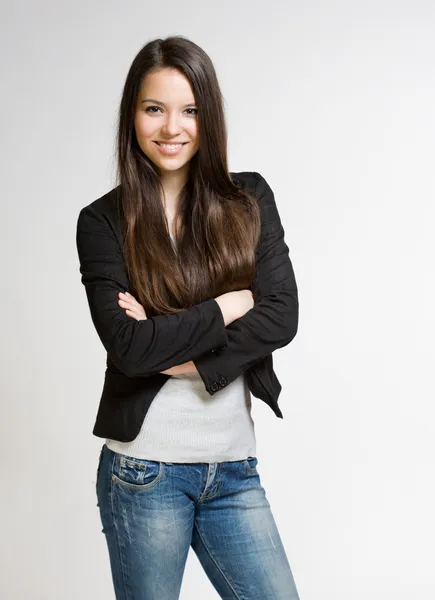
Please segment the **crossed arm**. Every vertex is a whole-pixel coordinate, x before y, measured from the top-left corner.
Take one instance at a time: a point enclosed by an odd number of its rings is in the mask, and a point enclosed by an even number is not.
[[[127,297],[118,297],[118,303],[115,302],[116,295],[129,289],[129,284],[117,238],[114,233],[115,221],[111,217],[111,203],[104,197],[81,210],[77,224],[77,246],[83,283],[85,287],[92,319],[101,341],[115,365],[128,377],[143,377],[159,373],[199,372],[209,393],[215,393],[213,382],[223,377],[230,383],[252,365],[291,341],[296,333],[298,321],[298,294],[293,270],[284,236],[284,232],[271,188],[261,175],[254,172],[256,196],[260,205],[262,223],[260,240],[256,254],[257,261],[256,276],[252,286],[255,306],[243,316],[226,326],[219,304],[212,298],[179,313],[164,315],[139,320],[123,310],[132,312],[134,298],[130,297],[130,305],[121,306]]]
[[[120,307],[124,309],[127,316],[135,319],[138,321],[147,319],[146,313],[143,306],[137,301],[135,297],[128,292],[118,292],[118,303]],[[170,375],[176,375],[188,373],[198,372],[193,361],[189,361],[180,365],[176,365],[159,373]]]
[[[258,304],[243,316],[226,327],[228,343],[218,354],[213,351],[161,372],[170,375],[185,373],[199,372],[209,392],[213,394],[210,385],[223,375],[229,383],[242,374],[245,370],[277,349],[288,344],[296,334],[298,325],[298,291],[287,245],[284,240],[284,232],[271,188],[263,177],[256,173],[257,183],[256,190],[262,210],[262,231],[258,250],[256,276],[253,288],[254,297]],[[145,311],[133,296],[120,294],[119,305],[126,309],[126,314],[136,319],[146,318]]]

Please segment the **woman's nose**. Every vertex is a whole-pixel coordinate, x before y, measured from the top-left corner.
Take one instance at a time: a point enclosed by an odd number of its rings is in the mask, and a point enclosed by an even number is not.
[[[180,130],[179,117],[176,113],[172,113],[167,115],[166,121],[163,127],[163,130],[169,135],[173,136],[177,134]]]

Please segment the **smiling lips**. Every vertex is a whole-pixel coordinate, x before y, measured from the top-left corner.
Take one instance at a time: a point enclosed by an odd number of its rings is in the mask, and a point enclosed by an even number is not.
[[[155,141],[156,145],[160,148],[159,149],[163,154],[170,155],[178,154],[181,150],[188,142],[183,142],[171,143],[161,142]]]

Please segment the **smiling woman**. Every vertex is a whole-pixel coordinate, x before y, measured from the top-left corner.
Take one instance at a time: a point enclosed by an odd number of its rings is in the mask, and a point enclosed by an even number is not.
[[[202,49],[179,36],[164,43],[159,50],[148,45],[135,58],[128,73],[120,109],[117,147],[119,188],[118,193],[122,232],[122,249],[131,287],[149,317],[183,311],[205,299],[226,293],[249,289],[255,274],[255,252],[261,232],[260,207],[251,187],[231,178],[227,163],[227,135],[220,88],[212,62]],[[171,231],[177,244],[177,260],[174,260],[174,249],[170,239]]]
[[[97,466],[97,499],[117,598],[159,600],[179,597],[188,552],[191,546],[221,598],[295,600],[299,598],[286,553],[260,479],[250,393],[267,402],[277,417],[282,417],[277,400],[281,387],[273,371],[272,352],[288,344],[297,333],[299,295],[273,191],[263,176],[254,171],[229,172],[227,161],[227,137],[222,98],[214,67],[208,55],[192,41],[176,36],[149,42],[139,51],[129,70],[121,99],[117,140],[118,186],[80,210],[77,225],[77,244],[81,273],[93,322],[107,353],[106,372],[93,434],[105,439]]]
[[[199,136],[196,105],[192,88],[188,80],[179,70],[171,68],[164,68],[149,72],[143,80],[138,97],[134,122],[137,141],[141,149],[160,170],[164,188],[167,181],[171,187],[172,176],[166,172],[178,171],[177,175],[179,179],[188,169],[188,162],[197,152],[199,148]],[[165,160],[166,157],[177,158],[177,160]]]

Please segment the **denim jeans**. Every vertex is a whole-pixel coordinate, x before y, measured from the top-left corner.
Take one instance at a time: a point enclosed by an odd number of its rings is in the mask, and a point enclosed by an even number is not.
[[[108,547],[113,583],[117,600],[178,600],[188,551],[192,547],[210,581],[223,600],[300,600],[288,560],[258,473],[256,457],[230,462],[206,463],[173,463],[134,458],[111,451],[104,443],[100,455],[97,473],[97,497],[101,520]]]

